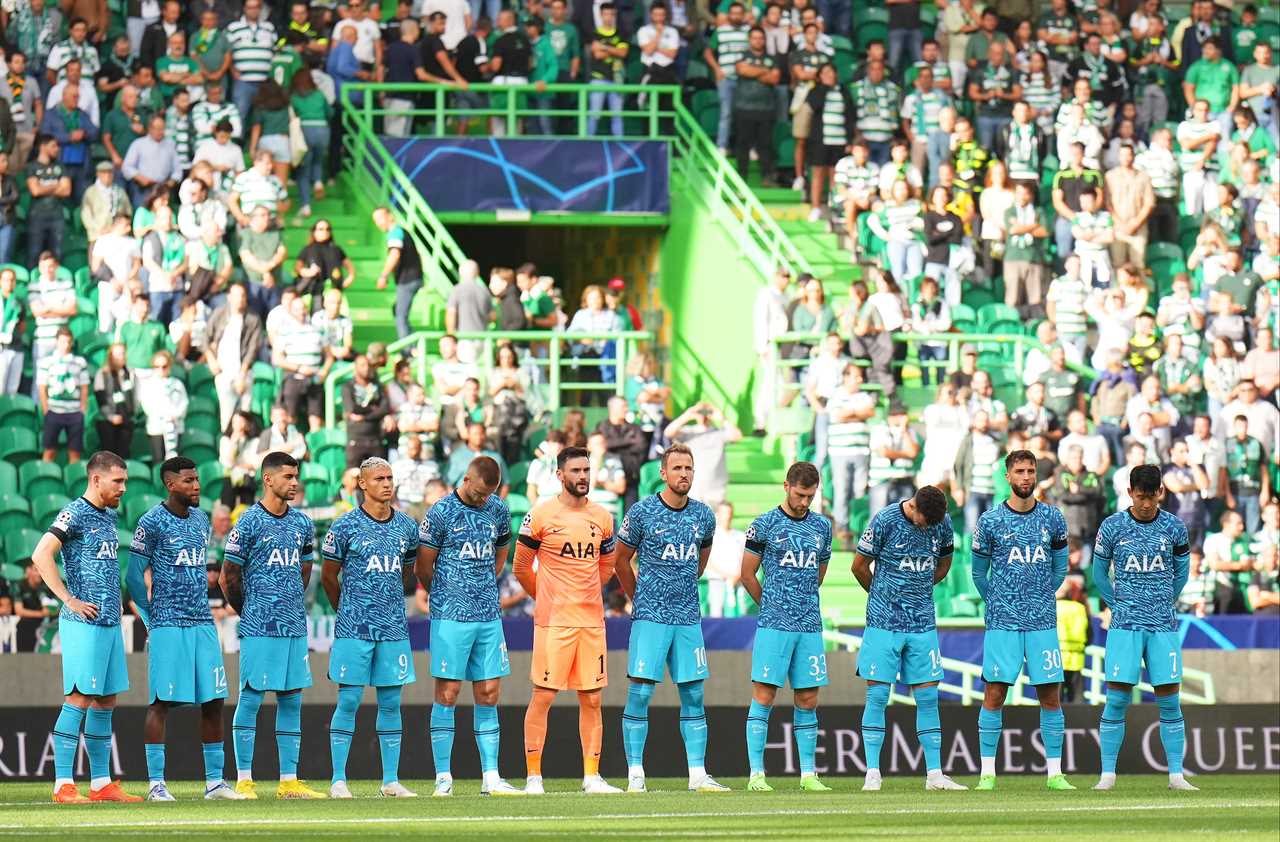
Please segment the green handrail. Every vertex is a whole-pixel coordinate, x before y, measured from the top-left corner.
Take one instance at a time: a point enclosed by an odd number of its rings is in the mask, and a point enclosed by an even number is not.
[[[787,266],[795,273],[812,271],[811,265],[681,102],[679,87],[624,84],[563,84],[511,86],[487,84],[470,85],[470,91],[503,95],[502,105],[477,108],[450,107],[448,95],[457,93],[457,87],[436,84],[349,84],[342,88],[345,121],[361,134],[358,142],[349,141],[351,166],[371,195],[391,197],[408,194],[401,210],[414,227],[413,232],[427,247],[456,245],[373,132],[374,116],[391,114],[434,117],[430,133],[442,137],[449,118],[503,117],[507,136],[540,137],[537,117],[572,118],[576,130],[556,137],[609,139],[600,135],[587,135],[589,117],[618,116],[644,120],[647,132],[643,138],[671,141],[673,168],[727,230],[764,282],[780,266]],[[646,95],[642,106],[614,111],[591,111],[590,94]],[[379,96],[390,93],[419,99],[426,104],[408,109],[388,109],[375,104]],[[574,97],[573,108],[555,108],[554,95]],[[362,93],[361,102],[353,105],[352,94]],[[459,250],[454,265],[462,258]]]
[[[361,197],[374,204],[388,207],[416,243],[423,268],[426,289],[447,299],[458,275],[459,267],[467,258],[448,230],[423,199],[419,191],[391,156],[374,131],[371,96],[365,96],[363,103],[354,104],[351,99],[352,89],[359,86],[343,87],[341,94],[347,169]]]
[[[560,394],[562,389],[589,391],[612,391],[618,395],[624,394],[627,365],[635,353],[637,343],[651,341],[654,335],[647,331],[582,332],[544,331],[496,331],[456,332],[451,335],[462,341],[478,340],[484,344],[478,358],[478,368],[486,374],[491,370],[496,342],[507,341],[520,343],[547,342],[548,357],[530,359],[534,364],[547,370],[548,409],[554,413],[561,407]],[[430,351],[446,331],[419,331],[387,345],[389,360],[395,360],[402,352],[409,351],[414,361],[416,382],[426,386]],[[334,427],[338,420],[337,395],[340,384],[353,377],[354,363],[344,362],[332,367],[324,383],[326,426]],[[615,354],[613,360],[576,358],[565,353],[562,344],[582,339],[615,341]],[[613,383],[565,380],[561,370],[564,365],[572,367],[613,367],[615,375]],[[394,368],[390,365],[378,373],[384,382],[393,376]]]

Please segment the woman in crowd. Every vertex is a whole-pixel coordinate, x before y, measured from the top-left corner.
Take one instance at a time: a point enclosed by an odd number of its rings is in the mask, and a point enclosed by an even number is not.
[[[614,332],[622,329],[621,320],[616,312],[607,308],[603,288],[595,283],[584,288],[580,301],[580,309],[573,315],[566,332],[594,334]],[[580,360],[599,361],[599,364],[586,365],[578,367],[574,376],[582,382],[593,383],[612,382],[612,377],[605,374],[605,368],[613,369],[613,356],[606,356],[608,340],[598,338],[590,339],[574,339],[570,345],[570,356]],[[603,405],[607,396],[601,389],[586,390],[581,401],[585,405]]]
[[[812,113],[810,132],[806,144],[806,156],[810,165],[810,221],[820,219],[830,189],[835,165],[844,157],[846,149],[854,137],[855,117],[854,106],[848,86],[840,85],[837,72],[833,64],[827,63],[819,68],[816,85],[810,90],[805,103]]]
[[[249,120],[249,159],[253,160],[260,148],[271,153],[273,173],[281,184],[287,184],[292,161],[290,144],[289,123],[290,99],[284,90],[272,79],[261,81],[253,99]]]
[[[334,289],[342,290],[354,282],[354,265],[343,249],[334,241],[332,224],[327,219],[318,219],[312,227],[307,243],[297,257],[294,268],[296,279],[295,288],[299,295],[311,295],[311,312],[316,314],[321,308],[326,282]]]
[[[301,207],[298,211],[302,217],[310,216],[312,198],[324,199],[324,169],[329,157],[331,134],[329,124],[333,110],[315,84],[312,74],[308,72],[298,72],[293,77],[290,87],[290,106],[300,123],[308,150],[299,165],[296,176]]]
[[[813,342],[795,342],[791,356],[795,358],[807,358],[819,339],[833,330],[836,324],[835,316],[831,308],[826,302],[824,285],[819,279],[809,276],[803,283],[800,296],[793,304],[790,316],[789,332],[807,334],[815,337]]]
[[[910,196],[910,188],[905,180],[894,181],[889,200],[884,203],[880,211],[868,217],[868,225],[873,234],[886,242],[890,265],[894,280],[899,284],[904,284],[920,275],[923,269],[924,254],[920,239],[924,226],[921,204]]]
[[[525,400],[529,387],[527,371],[522,368],[515,347],[509,342],[502,342],[496,349],[494,368],[488,373],[489,394],[492,402],[487,424],[491,432],[491,441],[509,465],[521,461],[524,435],[532,418]]]
[[[955,250],[963,245],[964,235],[964,222],[949,208],[950,192],[947,188],[939,186],[931,189],[929,204],[924,216],[924,234],[926,250],[924,272],[926,276],[943,280],[947,302],[959,303],[961,299],[960,279],[954,260]]]
[[[1225,405],[1230,402],[1232,394],[1241,379],[1241,362],[1230,339],[1226,337],[1218,337],[1212,341],[1210,353],[1203,362],[1202,378],[1207,398],[1209,418],[1217,419]]]
[[[995,279],[1003,277],[1003,257],[1006,239],[1004,223],[1006,213],[1014,204],[1014,194],[1007,168],[1003,161],[996,159],[988,165],[985,181],[985,187],[979,198],[979,210],[982,220],[980,230],[982,270],[989,285],[994,286]]]
[[[237,410],[220,440],[219,454],[225,477],[220,501],[233,509],[240,504],[253,504],[256,490],[256,476],[261,454],[257,453],[257,440],[260,433],[255,417],[247,412]]]
[[[135,378],[126,365],[126,349],[123,344],[115,343],[108,348],[103,364],[94,377],[93,390],[98,406],[98,414],[95,424],[102,449],[126,458],[130,455],[136,405]]]

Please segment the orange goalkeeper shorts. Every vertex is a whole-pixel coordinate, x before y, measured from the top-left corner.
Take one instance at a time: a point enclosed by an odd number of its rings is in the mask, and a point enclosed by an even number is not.
[[[604,627],[554,627],[535,626],[530,679],[534,685],[555,690],[595,690],[607,686],[607,647]]]

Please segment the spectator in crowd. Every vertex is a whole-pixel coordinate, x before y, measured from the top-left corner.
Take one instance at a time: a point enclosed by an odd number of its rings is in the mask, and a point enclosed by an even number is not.
[[[1214,614],[1245,614],[1244,593],[1252,574],[1254,557],[1245,528],[1244,518],[1236,511],[1230,510],[1223,513],[1219,519],[1220,531],[1209,534],[1204,540],[1204,558],[1207,568],[1213,572],[1215,587],[1213,594]]]
[[[952,326],[949,304],[940,296],[939,284],[934,277],[927,275],[921,279],[918,296],[911,309],[911,330],[918,333],[937,334],[949,332]],[[917,344],[917,352],[921,367],[921,386],[940,384],[943,371],[939,364],[947,358],[947,343],[926,341]]]
[[[1082,541],[1083,563],[1087,565],[1092,557],[1092,544],[1101,519],[1102,507],[1105,501],[1101,480],[1098,475],[1085,468],[1083,448],[1072,447],[1067,449],[1064,459],[1056,474],[1050,497],[1051,501],[1061,509],[1068,527],[1068,537]]]
[[[1208,510],[1203,495],[1209,488],[1209,478],[1203,466],[1190,463],[1190,451],[1185,440],[1179,440],[1173,443],[1170,452],[1170,461],[1163,474],[1165,487],[1167,492],[1165,506],[1181,520],[1187,528],[1191,552],[1198,554],[1202,551],[1208,519]]]
[[[186,242],[180,233],[175,230],[173,215],[169,207],[160,207],[156,212],[153,229],[142,239],[141,248],[142,267],[146,270],[146,279],[151,313],[161,324],[166,325],[177,316],[179,302],[186,292]]]
[[[1201,332],[1205,325],[1205,308],[1203,299],[1192,296],[1190,278],[1184,273],[1179,273],[1173,277],[1170,293],[1160,299],[1156,316],[1156,323],[1165,337],[1179,335],[1183,354],[1191,363],[1199,362],[1201,349]]]
[[[1126,142],[1120,146],[1118,156],[1119,166],[1108,169],[1105,176],[1106,206],[1115,224],[1114,238],[1110,248],[1113,265],[1131,263],[1140,269],[1144,268],[1147,241],[1147,222],[1155,208],[1155,195],[1151,177],[1144,171],[1134,167],[1136,155],[1133,145]]]
[[[1137,425],[1138,416],[1144,413],[1150,414],[1158,453],[1161,459],[1167,455],[1172,442],[1173,430],[1178,425],[1180,418],[1178,411],[1161,391],[1159,378],[1150,374],[1142,380],[1139,393],[1129,399],[1126,405],[1125,414],[1127,425],[1132,431]]]
[[[24,569],[24,575],[22,581],[18,583],[15,595],[14,614],[21,619],[44,620],[56,616],[60,606],[57,600],[44,582],[39,569],[35,564],[28,564]]]
[[[421,384],[411,383],[407,388],[406,397],[396,411],[396,426],[400,436],[400,447],[403,448],[409,439],[416,439],[421,442],[427,457],[434,454],[439,441],[440,417],[435,407],[428,399],[425,389]]]
[[[807,402],[814,415],[814,441],[816,449],[814,464],[820,468],[825,464],[827,453],[827,432],[830,421],[826,409],[827,402],[842,382],[844,369],[849,361],[843,353],[844,343],[838,333],[830,333],[825,338],[819,352],[811,361],[805,372],[803,390]]]
[[[788,293],[791,283],[791,272],[784,266],[779,266],[772,277],[769,285],[757,292],[753,308],[753,341],[757,358],[758,374],[753,395],[753,418],[755,435],[763,436],[768,425],[769,416],[777,406],[780,399],[779,347],[774,340],[788,332],[789,323],[788,312],[790,302]]]
[[[725,500],[729,480],[726,453],[727,446],[741,439],[741,432],[720,409],[705,401],[694,405],[678,416],[664,429],[666,439],[683,444],[692,452],[696,469],[689,497],[714,507]]]
[[[719,118],[715,145],[723,152],[727,153],[730,140],[736,88],[739,80],[738,65],[748,52],[749,35],[744,5],[736,1],[730,3],[723,18],[719,19],[704,51],[704,60],[712,71],[715,80],[719,103]]]
[[[132,215],[132,206],[124,190],[115,183],[114,169],[109,161],[99,161],[95,168],[96,179],[83,193],[80,214],[91,252],[97,240],[111,232],[117,215]],[[5,252],[4,243],[0,239],[0,252]],[[7,260],[7,254],[0,253]],[[0,228],[0,238],[4,234]],[[0,196],[0,205],[4,197]]]
[[[138,401],[146,420],[146,433],[150,437],[152,461],[157,464],[177,454],[179,441],[185,427],[185,419],[188,402],[188,394],[182,381],[172,375],[173,355],[163,350],[155,354],[150,364],[151,374],[140,382],[138,392]]]
[[[65,433],[68,463],[78,462],[82,453],[85,416],[88,410],[89,383],[88,366],[84,358],[74,354],[74,340],[70,329],[62,327],[57,330],[54,351],[41,358],[36,374],[36,381],[41,411],[44,417],[42,438],[43,462],[54,462],[58,446]]]
[[[1263,546],[1258,555],[1248,589],[1249,605],[1254,616],[1280,616],[1280,547],[1273,543]]]
[[[1107,441],[1101,434],[1089,432],[1087,417],[1083,410],[1073,409],[1066,415],[1068,432],[1059,440],[1057,450],[1059,462],[1064,462],[1068,449],[1072,447],[1081,447],[1083,463],[1088,471],[1100,477],[1105,476],[1112,464],[1111,450]]]
[[[708,617],[736,617],[740,612],[744,592],[740,584],[742,555],[745,545],[745,533],[733,527],[733,504],[724,501],[715,508],[716,526],[706,569],[704,573],[708,583]]]
[[[333,362],[333,357],[327,353],[324,334],[312,323],[307,313],[306,304],[300,296],[291,300],[289,311],[290,319],[277,337],[273,349],[272,364],[283,373],[279,397],[290,418],[302,418],[305,412],[309,430],[318,430],[323,424],[321,413],[323,409],[323,383]]]
[[[876,284],[876,291],[867,298],[857,315],[850,343],[853,359],[869,361],[868,379],[880,384],[883,393],[891,398],[901,381],[901,371],[894,368],[893,362],[905,355],[906,345],[892,342],[892,334],[900,330],[907,322],[908,308],[899,284],[893,276],[884,271],[873,271],[871,275]]]
[[[343,412],[347,426],[346,462],[348,467],[357,467],[367,458],[374,456],[385,458],[386,452],[384,440],[390,426],[395,425],[386,391],[379,380],[367,355],[362,354],[355,356],[352,379],[343,384],[341,390]]]
[[[618,313],[607,308],[603,288],[596,284],[590,284],[583,289],[579,310],[575,312],[567,327],[569,333],[601,334],[619,331],[623,328]],[[579,338],[573,340],[570,346],[570,355],[581,360],[597,361],[599,365],[588,365],[580,368],[577,376],[585,382],[614,383],[615,370],[612,344],[606,338]],[[583,404],[598,405],[604,397],[604,392],[598,390],[585,393]],[[487,297],[487,288],[483,288]]]
[[[835,541],[846,547],[854,538],[850,529],[850,501],[865,498],[869,484],[871,452],[869,420],[875,416],[876,404],[875,398],[863,389],[862,369],[854,363],[846,361],[843,366],[841,383],[829,396],[825,408],[829,426],[826,433],[826,451],[831,462],[833,507],[832,514],[835,527]]]
[[[249,281],[250,306],[261,318],[281,302],[281,288],[286,284],[282,267],[287,256],[287,249],[280,231],[271,227],[271,215],[266,206],[258,205],[250,211],[248,229],[241,231],[239,257]]]
[[[47,250],[56,254],[61,254],[65,227],[62,200],[72,196],[72,178],[59,159],[59,142],[49,134],[41,133],[35,137],[34,144],[37,154],[26,169],[25,178],[27,191],[31,198],[27,213],[27,265],[35,264],[38,256]]]
[[[644,431],[642,427],[629,419],[629,404],[624,396],[612,396],[607,403],[608,416],[597,425],[595,433],[603,436],[607,451],[617,458],[622,467],[626,482],[625,495],[625,505],[630,508],[639,498],[640,469],[648,457],[652,436]]]
[[[1116,511],[1126,511],[1132,504],[1132,500],[1129,495],[1129,478],[1133,468],[1141,465],[1148,464],[1149,450],[1145,445],[1139,442],[1125,444],[1123,451],[1123,463],[1115,472],[1112,477],[1112,485],[1116,500]]]
[[[484,423],[474,421],[467,424],[465,438],[453,448],[449,458],[444,478],[449,485],[456,488],[460,482],[472,460],[480,456],[488,456],[498,462],[502,476],[502,483],[497,492],[499,496],[506,497],[509,489],[507,464],[500,453],[490,448],[488,441]]]
[[[921,450],[920,440],[908,425],[908,414],[905,406],[896,402],[890,404],[886,419],[882,421],[875,417],[869,420],[869,445],[871,453],[869,467],[869,517],[873,517],[891,501],[908,496],[914,492],[914,463]]]
[[[774,58],[765,52],[765,31],[757,26],[749,30],[746,49],[736,62],[736,84],[732,94],[736,165],[740,175],[746,179],[751,153],[758,154],[762,182],[767,185],[774,184],[775,174],[773,143],[773,130],[777,113],[777,97],[775,90],[781,80],[781,71]]]
[[[214,384],[219,403],[221,423],[225,428],[235,411],[247,409],[252,396],[252,365],[257,359],[264,339],[261,319],[248,309],[248,294],[243,284],[235,284],[228,288],[225,305],[215,311],[209,321],[205,361],[214,377]]]
[[[666,405],[672,390],[662,383],[656,359],[651,351],[641,351],[632,357],[628,366],[628,379],[625,386],[624,396],[628,400],[633,419],[651,439],[660,427],[665,427]]]
[[[1000,446],[989,425],[989,416],[985,410],[980,409],[970,414],[971,430],[961,441],[955,457],[952,473],[951,493],[957,504],[963,507],[966,534],[973,534],[979,517],[993,505],[995,494],[995,476],[1002,459]]]
[[[220,498],[222,504],[232,508],[242,505],[251,505],[256,495],[258,466],[262,455],[258,453],[258,433],[256,419],[249,412],[237,410],[233,414],[220,439],[219,448],[219,460],[223,468],[225,479]]]
[[[502,454],[509,464],[520,461],[522,457],[524,439],[531,420],[529,401],[533,396],[529,394],[530,383],[526,371],[520,365],[514,346],[506,342],[498,344],[495,354],[495,363],[487,379],[490,403],[486,424],[492,432],[494,446]]]
[[[1260,442],[1269,459],[1274,456],[1278,436],[1280,436],[1280,414],[1275,405],[1260,399],[1257,385],[1252,381],[1242,377],[1235,391],[1234,398],[1223,407],[1220,416],[1221,428],[1230,436],[1234,428],[1234,420],[1242,414],[1248,421],[1248,434]]]
[[[591,501],[613,508],[627,491],[628,482],[620,459],[608,450],[606,436],[600,432],[594,432],[588,438],[587,448],[591,467],[591,485],[588,497]]]
[[[1026,316],[1043,312],[1042,272],[1045,259],[1044,242],[1049,236],[1042,214],[1033,204],[1034,188],[1026,183],[1019,183],[1014,187],[1015,203],[1004,215],[1004,230],[1006,234],[1003,262],[1003,275],[1006,306],[1016,307]]]
[[[32,279],[28,293],[28,307],[34,319],[34,328],[31,347],[33,364],[38,372],[40,360],[55,349],[58,330],[69,325],[71,318],[78,314],[78,303],[73,282],[69,274],[61,274],[57,256],[51,251],[43,251],[39,256],[36,276]]]
[[[410,436],[403,440],[403,444],[392,464],[392,468],[397,500],[418,521],[426,514],[427,484],[441,476],[439,466],[424,449],[422,439],[416,436]]]
[[[269,453],[278,451],[285,452],[301,461],[306,457],[307,453],[305,438],[295,425],[293,416],[283,403],[278,402],[271,407],[270,416],[270,424],[258,436],[253,450],[258,469],[260,469],[262,459]]]
[[[129,197],[135,206],[141,204],[144,194],[158,186],[169,191],[181,181],[182,172],[177,149],[172,139],[165,136],[166,123],[163,115],[154,115],[147,120],[147,134],[133,140],[126,153],[121,168]]]
[[[1270,471],[1264,467],[1267,460],[1266,448],[1260,440],[1251,434],[1252,427],[1246,414],[1238,414],[1233,419],[1229,428],[1230,433],[1225,444],[1226,467],[1229,480],[1226,491],[1227,507],[1242,514],[1244,528],[1251,534],[1257,531],[1260,525],[1261,501],[1269,499],[1271,494]]]
[[[22,348],[22,336],[25,325],[25,304],[17,291],[16,274],[11,267],[0,269],[0,395],[16,394],[20,388],[25,354]]]
[[[925,265],[923,270],[926,277],[942,280],[946,291],[946,304],[960,303],[961,297],[960,266],[967,262],[972,265],[972,253],[964,241],[964,221],[949,207],[951,193],[945,188],[936,185],[930,192],[930,203],[924,214]]]
[[[227,208],[241,230],[249,227],[251,211],[260,206],[266,208],[270,219],[276,219],[287,211],[289,202],[285,185],[273,174],[274,161],[272,153],[266,149],[262,149],[251,155],[252,165],[234,177],[227,198]]]
[[[396,296],[394,307],[397,334],[401,339],[413,332],[408,321],[413,300],[423,283],[422,264],[415,244],[410,236],[397,222],[388,208],[381,207],[374,210],[373,218],[375,225],[386,234],[387,257],[376,284],[378,289],[385,289],[389,277],[395,276]],[[472,261],[467,261],[460,270],[460,288],[468,279],[466,275]],[[452,327],[448,331],[453,332],[460,328]],[[474,361],[475,357],[471,355],[467,362]]]
[[[98,409],[98,415],[94,422],[102,449],[125,458],[130,457],[137,395],[134,374],[127,366],[126,347],[119,343],[114,343],[108,347],[102,366],[94,376],[92,386]]]
[[[945,485],[951,482],[952,470],[957,450],[970,428],[971,422],[967,409],[960,399],[959,390],[949,383],[944,383],[938,390],[935,402],[925,407],[922,414],[924,426],[923,457],[920,464],[917,480],[919,484]]]
[[[562,486],[556,474],[556,458],[565,444],[565,435],[559,430],[548,430],[546,437],[534,452],[534,459],[531,461],[526,481],[526,494],[531,506],[535,506],[541,501],[550,499],[560,493]]]

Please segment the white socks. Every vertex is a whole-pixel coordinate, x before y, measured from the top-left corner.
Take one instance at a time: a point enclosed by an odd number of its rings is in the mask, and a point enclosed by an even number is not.
[[[93,778],[90,783],[91,790],[94,791],[101,789],[111,783],[110,777],[104,777],[100,778]]]
[[[699,784],[707,775],[705,767],[690,767],[688,771],[689,779],[690,786]],[[643,770],[641,769],[639,773],[643,776]]]
[[[1061,763],[1061,758],[1048,758],[1046,761],[1046,773],[1047,777],[1054,777],[1062,774]]]
[[[65,785],[69,785],[74,783],[73,779],[65,778],[59,778],[55,780],[54,787],[55,792],[60,789]]]
[[[988,775],[993,776],[996,774],[995,763],[995,757],[981,757],[981,769],[980,774],[984,776]]]
[[[645,775],[643,767],[638,765],[633,765],[628,767],[628,777],[644,777]]]
[[[252,781],[252,770],[237,770],[237,781]]]
[[[296,773],[294,774],[281,774],[279,780],[282,782],[294,781],[298,779]]]

